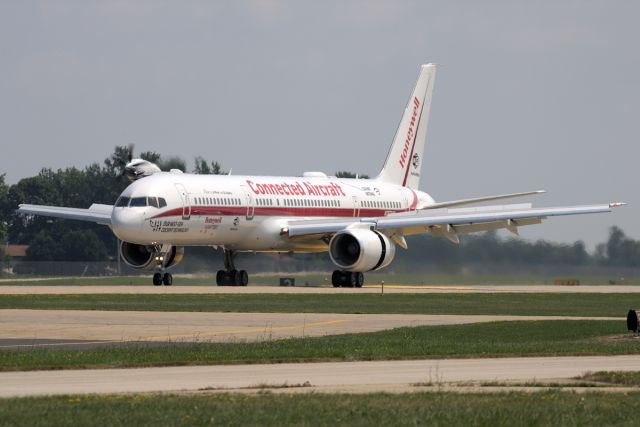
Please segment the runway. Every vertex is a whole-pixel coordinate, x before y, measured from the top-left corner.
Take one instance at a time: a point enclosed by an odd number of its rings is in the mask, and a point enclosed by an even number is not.
[[[94,285],[81,286],[49,285],[38,286],[30,285],[6,285],[0,284],[0,295],[30,295],[63,294],[344,294],[363,293],[378,294],[382,292],[381,285],[370,285],[363,288],[303,287],[258,286],[238,287],[194,286],[183,286],[177,285],[169,287],[163,286],[159,287],[138,285],[114,285],[110,286]],[[384,285],[384,294],[405,293],[640,293],[640,286],[627,285],[573,286],[533,285],[412,285]]]
[[[635,355],[624,356],[550,357],[428,360],[358,362],[199,366],[129,369],[79,370],[18,372],[0,373],[0,397],[8,397],[62,394],[154,392],[212,390],[231,390],[298,385],[308,383],[311,387],[303,387],[303,391],[336,392],[342,391],[359,392],[386,391],[399,388],[416,389],[412,384],[428,382],[446,383],[450,382],[566,379],[589,371],[612,370],[627,371],[640,369],[640,358]]]
[[[429,325],[448,325],[500,321],[529,320],[617,320],[623,322],[624,318],[610,317],[515,316],[499,315],[432,315],[410,314],[354,314],[320,313],[236,313],[204,312],[168,312],[73,310],[40,310],[6,309],[0,311],[0,349],[14,349],[44,347],[68,347],[92,345],[115,344],[129,341],[140,342],[223,342],[254,341],[354,333],[371,332],[396,328]]]

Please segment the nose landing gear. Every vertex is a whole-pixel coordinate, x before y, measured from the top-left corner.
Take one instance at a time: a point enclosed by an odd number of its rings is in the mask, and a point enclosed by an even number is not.
[[[160,286],[164,284],[166,286],[171,286],[173,283],[173,278],[171,273],[165,272],[169,261],[168,255],[168,250],[164,247],[159,245],[155,247],[155,258],[158,262],[156,268],[156,272],[153,276],[153,286]]]
[[[361,288],[364,283],[364,277],[363,273],[359,272],[352,272],[339,270],[335,270],[332,275],[332,283],[333,287],[354,287]]]
[[[234,259],[237,254],[234,251],[223,249],[225,270],[219,270],[216,275],[216,282],[217,286],[247,286],[249,281],[248,274],[245,270],[236,270],[234,263]]]
[[[154,286],[160,286],[164,284],[166,286],[171,286],[173,282],[172,274],[170,273],[164,273],[158,272],[153,275],[153,282]]]

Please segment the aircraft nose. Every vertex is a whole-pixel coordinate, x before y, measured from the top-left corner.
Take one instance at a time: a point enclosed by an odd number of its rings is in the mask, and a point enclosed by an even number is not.
[[[112,215],[112,219],[113,233],[120,239],[132,243],[137,243],[136,240],[140,238],[140,233],[144,219],[142,214],[133,209],[128,208],[114,208]]]

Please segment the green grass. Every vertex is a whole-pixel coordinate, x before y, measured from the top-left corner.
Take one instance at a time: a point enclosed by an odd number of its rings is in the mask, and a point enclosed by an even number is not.
[[[430,273],[369,273],[365,275],[367,285],[379,285],[382,280],[387,284],[436,285],[524,285],[528,284],[545,285],[552,285],[557,276],[548,276],[481,274],[475,275]],[[94,277],[83,278],[77,277],[40,278],[36,280],[23,280],[31,277],[17,276],[13,282],[9,276],[0,276],[0,286],[7,285],[32,286],[47,285],[76,285],[80,286],[107,285],[150,286],[151,280],[150,275],[132,276]],[[279,285],[279,277],[295,277],[297,286],[330,286],[331,274],[327,273],[291,273],[251,274],[251,285]],[[607,285],[611,279],[620,284],[640,285],[640,277],[628,277],[621,281],[619,277],[597,276],[578,276],[572,277],[580,280],[582,285]],[[179,274],[174,276],[174,285],[179,286],[184,285],[215,286],[215,276],[211,274],[206,274],[194,276],[188,275],[184,276]]]
[[[640,371],[598,371],[600,372],[587,373],[575,379],[590,381],[607,383],[625,386],[633,386],[635,387],[640,386]]]
[[[547,315],[569,316],[624,317],[629,309],[640,306],[640,294],[529,294],[515,293],[483,294],[479,293],[457,294],[436,293],[432,294],[215,294],[152,294],[148,295],[132,294],[42,295],[0,295],[0,308],[90,310],[179,311],[210,312],[288,312],[341,313],[389,313],[444,314]]]
[[[416,426],[474,425],[481,426],[632,426],[637,424],[637,415],[640,410],[640,393],[576,393],[553,391],[533,393],[514,392],[506,393],[457,393],[437,392],[402,394],[279,394],[265,393],[254,395],[227,394],[179,395],[171,394],[97,395],[0,399],[0,424],[7,426],[57,426],[80,425],[88,427],[105,425],[168,426],[190,425],[279,426],[287,425],[306,426]]]
[[[608,339],[607,336],[625,333],[623,322],[609,321],[519,321],[447,326],[424,326],[369,333],[337,335],[312,338],[296,338],[256,342],[204,343],[176,343],[158,346],[101,347],[90,350],[35,349],[27,351],[0,351],[0,370],[17,370],[169,366],[209,364],[371,360],[431,358],[521,356],[621,354],[640,354],[640,341],[629,339]]]

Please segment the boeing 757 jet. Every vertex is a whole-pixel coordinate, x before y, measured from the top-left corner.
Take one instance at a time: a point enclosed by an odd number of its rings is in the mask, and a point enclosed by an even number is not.
[[[217,272],[217,285],[246,286],[249,281],[247,271],[235,268],[234,258],[238,252],[327,252],[336,268],[332,275],[332,286],[361,287],[364,281],[363,273],[385,268],[393,261],[397,247],[407,249],[406,236],[426,233],[458,243],[460,234],[505,228],[516,235],[519,227],[539,223],[552,216],[605,213],[622,203],[613,203],[565,207],[534,208],[531,204],[519,204],[467,207],[460,206],[542,193],[537,191],[437,202],[426,192],[419,190],[422,163],[436,69],[434,64],[421,65],[417,82],[406,107],[382,170],[374,179],[347,179],[328,176],[321,172],[307,172],[295,177],[212,175],[187,174],[179,170],[163,172],[154,163],[134,158],[125,169],[132,182],[112,205],[94,204],[86,209],[21,204],[19,213],[95,222],[109,227],[120,241],[120,256],[132,268],[155,271],[153,285],[172,285],[173,277],[166,270],[180,262],[186,246],[210,246],[220,250],[224,257],[224,268]]]

